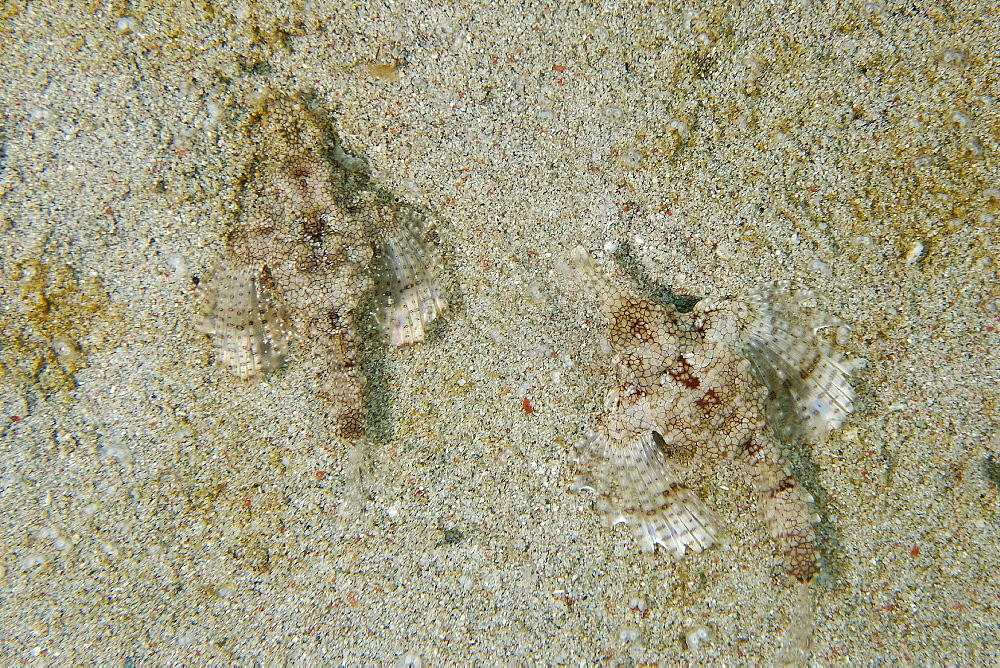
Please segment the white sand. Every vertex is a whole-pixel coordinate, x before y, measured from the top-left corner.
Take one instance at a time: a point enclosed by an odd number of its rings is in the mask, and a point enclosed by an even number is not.
[[[1000,565],[997,483],[986,476],[986,456],[998,452],[1000,197],[1000,16],[994,3],[937,5],[915,12],[910,3],[770,4],[757,9],[610,3],[601,8],[510,4],[503,8],[359,4],[338,11],[206,4],[126,12],[115,2],[72,14],[56,3],[5,4],[0,25],[0,326],[0,663],[337,663],[818,662],[1000,662]],[[741,293],[766,280],[794,279],[829,296],[824,307],[854,326],[844,348],[871,363],[857,382],[860,410],[831,440],[808,451],[803,474],[822,502],[831,560],[824,576],[802,600],[771,569],[772,549],[744,482],[728,471],[694,484],[728,524],[728,544],[680,562],[640,553],[624,527],[603,528],[588,496],[570,496],[571,446],[600,410],[608,380],[596,308],[558,267],[570,248],[627,241],[650,278],[683,294]],[[219,256],[248,149],[241,122],[257,88],[316,91],[335,114],[347,146],[370,159],[380,183],[446,217],[440,233],[460,298],[443,334],[425,345],[389,352],[392,437],[371,446],[362,462],[365,507],[346,527],[338,522],[348,465],[295,359],[266,383],[241,384],[212,361],[210,343],[194,327],[199,308],[193,284]],[[404,60],[397,82],[373,76],[367,66]],[[714,639],[688,650],[683,635],[701,625]]]

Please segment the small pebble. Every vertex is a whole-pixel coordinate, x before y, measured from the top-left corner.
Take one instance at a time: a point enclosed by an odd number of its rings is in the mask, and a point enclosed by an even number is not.
[[[837,328],[835,338],[838,345],[845,346],[850,342],[850,338],[851,330],[849,326],[846,325],[842,325]]]
[[[685,645],[688,650],[697,651],[703,643],[710,643],[714,638],[713,632],[707,626],[698,625],[686,630],[684,635]]]
[[[914,265],[924,256],[925,248],[922,242],[916,241],[908,249],[904,256],[905,265],[912,266]]]
[[[953,110],[951,113],[951,120],[958,128],[963,129],[971,124],[971,118],[967,115],[957,110]]]
[[[399,516],[402,508],[401,502],[397,500],[391,505],[386,509],[386,514],[391,518],[395,518]]]
[[[949,49],[944,52],[942,59],[945,64],[952,65],[960,65],[965,59],[965,55],[961,51],[954,49]]]
[[[46,563],[44,558],[40,555],[36,554],[28,554],[20,559],[19,564],[22,570],[30,570],[42,564]]]
[[[818,259],[813,259],[809,264],[810,269],[817,272],[823,276],[830,276],[832,272],[829,264]]]
[[[963,147],[967,155],[974,157],[979,157],[983,155],[985,149],[979,138],[972,138],[963,144]]]
[[[641,152],[635,149],[631,149],[620,158],[623,165],[631,169],[638,169],[642,167],[643,161],[643,156]]]
[[[677,132],[678,135],[683,136],[687,136],[689,132],[688,125],[682,121],[676,119],[672,119],[667,125],[668,129]]]
[[[117,30],[121,33],[135,32],[134,31],[137,25],[136,21],[133,17],[126,16],[118,18],[116,25]]]
[[[625,115],[622,109],[618,107],[609,105],[605,109],[605,114],[609,117],[616,120],[620,119]]]
[[[883,18],[886,16],[885,4],[880,0],[872,0],[862,4],[861,9],[861,15],[868,19]]]
[[[62,336],[57,336],[53,338],[51,346],[57,356],[65,358],[71,358],[76,356],[79,352],[77,345],[73,340]]]

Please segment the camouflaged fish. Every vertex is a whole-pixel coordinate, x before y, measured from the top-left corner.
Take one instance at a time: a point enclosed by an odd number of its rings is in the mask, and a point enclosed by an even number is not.
[[[441,259],[429,238],[431,227],[423,211],[397,199],[392,194],[370,187],[365,160],[346,154],[324,111],[304,97],[279,96],[268,97],[249,124],[257,147],[242,192],[239,222],[228,236],[226,253],[212,277],[204,284],[205,314],[199,328],[213,338],[217,360],[245,380],[267,375],[283,364],[290,339],[298,340],[297,355],[313,374],[319,394],[327,399],[344,437],[352,441],[363,435],[365,409],[362,398],[363,375],[357,362],[356,333],[363,296],[375,289],[377,306],[375,316],[392,346],[423,341],[427,326],[447,309],[447,299],[439,284]]]
[[[617,371],[616,383],[608,393],[603,418],[577,449],[580,474],[574,487],[595,490],[611,523],[627,522],[643,550],[652,551],[659,544],[678,560],[689,550],[700,552],[717,542],[718,520],[697,495],[682,484],[682,460],[696,454],[714,464],[730,460],[740,467],[758,495],[761,512],[788,573],[805,583],[818,572],[818,549],[813,524],[818,518],[809,507],[812,497],[798,485],[765,417],[774,427],[792,425],[814,441],[840,426],[852,409],[855,395],[847,380],[856,367],[815,334],[818,328],[841,324],[830,316],[815,322],[815,329],[799,324],[808,312],[803,303],[813,295],[779,283],[742,299],[724,298],[699,301],[688,314],[613,284],[582,247],[572,252],[571,264],[588,290],[600,300]]]

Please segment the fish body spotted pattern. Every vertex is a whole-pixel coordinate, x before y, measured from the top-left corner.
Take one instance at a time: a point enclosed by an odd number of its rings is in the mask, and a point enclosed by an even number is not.
[[[794,320],[808,294],[780,286],[742,299],[703,300],[687,314],[612,283],[583,248],[575,249],[571,263],[588,290],[600,300],[602,314],[608,323],[607,338],[613,352],[616,377],[606,399],[604,416],[578,448],[580,475],[576,487],[594,489],[612,523],[627,522],[644,551],[659,545],[676,558],[711,547],[719,537],[718,521],[704,503],[682,483],[683,467],[677,464],[696,454],[714,465],[733,461],[753,486],[766,524],[787,571],[799,581],[809,581],[819,570],[812,497],[798,485],[765,417],[796,422],[799,431],[814,439],[837,427],[852,409],[854,394],[846,380],[855,366]]]
[[[358,322],[368,314],[358,312],[367,295],[373,295],[375,316],[388,342],[395,346],[423,341],[427,325],[447,309],[447,301],[438,281],[441,262],[433,243],[425,239],[430,229],[425,212],[370,184],[365,160],[346,155],[325,111],[304,96],[269,95],[248,123],[254,153],[242,185],[239,217],[228,235],[226,252],[204,287],[205,312],[199,328],[213,338],[217,359],[243,381],[263,376],[282,366],[290,340],[297,340],[297,357],[311,373],[316,394],[326,400],[341,436],[354,443],[365,435],[364,376],[358,361]]]

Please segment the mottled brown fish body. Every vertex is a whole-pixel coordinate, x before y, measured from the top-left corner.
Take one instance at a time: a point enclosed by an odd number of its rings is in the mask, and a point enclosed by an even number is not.
[[[791,307],[774,308],[765,296],[699,302],[689,314],[614,285],[597,267],[587,252],[578,247],[570,260],[585,286],[601,300],[601,310],[609,323],[608,336],[617,372],[606,402],[606,413],[578,449],[581,474],[576,487],[596,490],[612,522],[627,522],[645,551],[660,545],[678,559],[689,549],[698,552],[714,544],[718,533],[716,516],[682,482],[678,459],[699,455],[714,465],[736,462],[758,495],[762,515],[788,573],[805,583],[819,571],[818,550],[809,495],[798,486],[765,418],[770,397],[778,397],[777,386],[786,390],[780,398],[790,404],[789,410],[812,436],[837,428],[851,408],[854,395],[845,378],[854,368],[825,343],[790,320]]]

